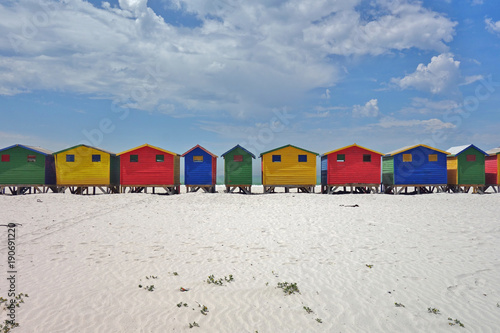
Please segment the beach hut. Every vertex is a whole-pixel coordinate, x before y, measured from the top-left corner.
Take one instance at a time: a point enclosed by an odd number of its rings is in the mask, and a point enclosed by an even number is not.
[[[96,187],[104,193],[117,193],[119,185],[119,157],[112,153],[102,149],[81,144],[54,153],[56,169],[57,185],[60,192],[64,192],[67,188],[72,193],[80,194],[89,193],[89,188],[93,188],[93,195],[96,191]]]
[[[425,145],[420,144],[402,148],[389,153],[382,157],[382,185],[385,193],[399,194],[403,191],[407,192],[409,187],[413,187],[415,193],[428,193],[436,190],[439,192],[446,191],[447,183],[447,158],[448,152],[436,149]]]
[[[181,155],[184,159],[185,169],[185,185],[187,189],[187,192],[197,192],[200,188],[209,193],[215,193],[216,177],[216,170],[217,156],[213,154],[201,146],[197,145]]]
[[[252,179],[252,162],[255,157],[252,153],[239,145],[237,145],[220,156],[224,158],[224,179],[226,187],[226,192],[234,192],[235,189],[239,189],[239,192],[247,194],[251,193]]]
[[[495,148],[487,151],[488,156],[486,156],[485,161],[485,181],[486,189],[491,186],[495,192],[500,192],[500,172],[499,174],[500,166],[500,146],[499,148]]]
[[[383,154],[355,144],[347,146],[326,153],[321,156],[321,175],[322,193],[334,193],[342,188],[345,193],[349,186],[350,192],[369,193],[377,193],[381,182],[381,158]]]
[[[289,144],[275,149],[264,152],[260,154],[262,167],[262,183],[264,187],[264,193],[274,193],[276,187],[284,187],[287,194],[290,188],[297,188],[297,192],[304,192],[309,193],[314,191],[317,182],[316,175],[316,158],[319,154]]]
[[[0,193],[4,194],[7,187],[9,188],[11,194],[18,194],[31,193],[33,188],[34,193],[40,192],[45,193],[50,189],[56,190],[55,186],[56,180],[55,173],[54,158],[52,152],[43,148],[24,145],[16,144],[5,148],[0,149]]]
[[[163,188],[167,194],[176,194],[180,193],[180,155],[148,144],[145,144],[116,154],[120,157],[120,192],[125,192],[129,189],[129,192],[139,193],[143,191],[147,193],[148,186],[152,188],[154,194],[156,188]]]
[[[473,193],[482,193],[485,185],[485,158],[487,153],[475,146],[473,144],[460,146],[452,147],[447,150],[449,154],[447,158],[448,186],[448,190],[454,192],[468,192],[472,187]]]

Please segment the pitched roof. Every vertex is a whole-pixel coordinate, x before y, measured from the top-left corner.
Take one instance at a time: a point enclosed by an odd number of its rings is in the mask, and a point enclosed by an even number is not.
[[[450,154],[446,151],[440,150],[426,145],[420,144],[417,145],[409,146],[404,147],[399,149],[385,154],[384,156],[392,156],[406,151],[412,149],[419,147],[423,147],[436,151],[443,153],[447,155]]]
[[[83,144],[79,144],[59,151],[54,153],[54,155],[56,155],[75,148],[83,146],[89,148],[95,149],[111,155],[113,156],[117,155],[115,153],[99,148],[91,146],[90,146]]]
[[[181,155],[183,157],[195,149],[198,148],[202,149],[203,151],[215,158],[219,157],[218,156],[213,154],[201,146],[199,145],[197,145],[195,146]]]
[[[267,151],[260,154],[259,157],[261,157],[266,154],[274,151],[282,149],[288,147],[292,147],[303,151],[308,152],[315,155],[319,155],[318,153],[307,150],[290,144],[283,146]]]
[[[147,147],[164,152],[169,154],[174,155],[180,156],[179,154],[168,151],[158,147],[147,144],[144,144],[137,147],[121,152],[115,155],[119,156],[126,153],[139,149],[145,147]]]
[[[451,147],[447,150],[449,152],[449,156],[457,156],[464,152],[466,150],[472,147],[485,155],[489,155],[488,154],[474,145],[472,144],[468,144],[470,145],[466,145]]]
[[[500,154],[500,147],[496,148],[494,148],[487,151],[485,152],[489,155],[495,155]]]
[[[242,147],[238,144],[232,148],[221,155],[221,157],[223,157],[230,152],[238,148],[242,149],[244,151],[250,155],[255,159],[256,158],[255,155],[246,149]]]
[[[353,147],[358,147],[365,150],[381,155],[385,155],[384,154],[367,148],[356,144],[352,144],[352,145],[347,146],[334,150],[328,152],[323,154],[322,156],[328,155],[339,151]]]
[[[10,149],[16,147],[21,147],[32,151],[37,152],[46,156],[49,155],[53,154],[53,152],[51,151],[40,147],[30,146],[20,144],[16,144],[5,148],[0,149],[0,151],[2,151]]]

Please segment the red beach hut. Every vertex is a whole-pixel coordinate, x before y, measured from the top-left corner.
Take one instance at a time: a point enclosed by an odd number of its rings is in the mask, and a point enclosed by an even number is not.
[[[500,146],[499,148],[495,148],[485,152],[489,155],[485,158],[485,178],[486,190],[490,185],[495,192],[500,192],[500,172],[499,174],[500,166]]]
[[[121,192],[125,192],[129,188],[131,192],[147,192],[147,187],[152,187],[154,194],[156,188],[164,188],[168,194],[178,194],[180,189],[180,155],[148,144],[145,144],[138,147],[119,153],[120,159],[120,182]]]
[[[346,191],[346,187],[350,187],[351,191],[366,193],[373,192],[377,192],[381,182],[381,158],[383,154],[355,144],[347,146],[326,153],[321,156],[321,173],[322,193],[333,193],[342,186]]]

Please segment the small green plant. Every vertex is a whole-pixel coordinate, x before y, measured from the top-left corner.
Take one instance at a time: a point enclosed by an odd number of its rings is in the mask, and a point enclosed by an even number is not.
[[[440,314],[440,310],[435,308],[430,308],[429,306],[428,311],[429,313],[438,314]]]
[[[0,297],[0,305],[2,306],[2,310],[7,311],[9,307],[20,307],[20,304],[24,303],[24,298],[29,296],[28,294],[20,293],[17,295],[12,299],[11,299],[9,303],[8,300],[2,297]],[[4,323],[0,324],[0,332],[4,333],[8,333],[9,332],[15,328],[20,326],[21,325],[13,320],[5,320]],[[10,305],[6,304],[10,303]]]
[[[151,292],[154,291],[155,287],[154,285],[146,286],[143,287],[142,285],[139,285],[139,288],[142,288]]]
[[[322,320],[319,318],[314,319],[319,323],[322,323]]]
[[[277,287],[283,289],[283,291],[286,295],[290,295],[295,293],[299,293],[300,295],[299,287],[298,289],[297,283],[279,282],[277,283]]]
[[[177,304],[177,308],[178,306],[179,308],[184,306],[185,307],[189,306],[188,305],[187,303],[180,302]]]
[[[309,307],[304,306],[303,309],[309,314],[313,313],[314,311],[309,308]]]
[[[447,323],[451,326],[458,325],[461,327],[466,327],[460,322],[461,321],[457,319],[453,319],[450,317],[447,319],[451,322]]]
[[[189,328],[198,327],[199,327],[199,324],[194,321],[191,325],[191,323],[189,323]]]
[[[174,277],[175,276],[178,276],[178,272],[173,272]]]
[[[4,333],[8,333],[9,332],[16,327],[19,327],[19,323],[16,322],[12,320],[6,320],[5,319],[4,324],[0,324],[0,331]]]
[[[366,264],[365,266],[371,269],[373,266],[372,264]]]
[[[406,307],[401,303],[396,303],[398,302],[394,303],[396,307],[404,307],[402,308]]]
[[[207,280],[205,281],[209,284],[213,284],[221,286],[225,283],[222,281],[229,283],[234,281],[233,275],[231,274],[230,273],[229,277],[224,276],[224,278],[215,279],[214,275],[209,275]]]

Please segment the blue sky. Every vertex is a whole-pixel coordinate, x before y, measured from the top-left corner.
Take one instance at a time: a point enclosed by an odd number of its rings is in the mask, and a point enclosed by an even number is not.
[[[497,0],[371,1],[238,0],[139,0],[99,1],[5,0],[0,3],[0,148],[17,143],[39,146],[56,151],[81,143],[91,144],[117,153],[147,143],[182,154],[198,143],[219,156],[238,143],[257,154],[288,143],[322,153],[354,143],[385,153],[407,145],[422,143],[441,149],[472,143],[485,150],[500,146],[500,65],[500,4]]]

